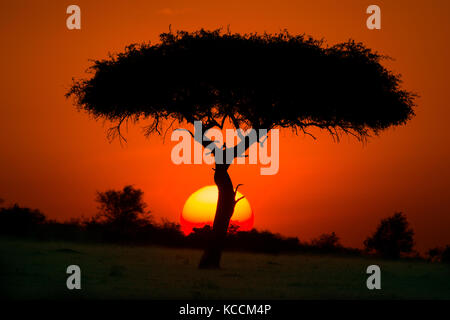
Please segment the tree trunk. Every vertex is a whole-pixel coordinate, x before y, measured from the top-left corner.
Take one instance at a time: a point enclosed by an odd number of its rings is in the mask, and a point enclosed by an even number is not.
[[[230,220],[233,214],[236,202],[235,199],[235,193],[232,182],[227,170],[228,170],[229,165],[225,164],[216,164],[214,180],[218,188],[218,201],[212,231],[207,246],[199,264],[199,268],[204,269],[215,269],[220,268],[220,260]]]

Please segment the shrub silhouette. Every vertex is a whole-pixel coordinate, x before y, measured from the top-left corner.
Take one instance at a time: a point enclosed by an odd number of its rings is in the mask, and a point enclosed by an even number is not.
[[[409,228],[409,224],[404,213],[399,212],[390,217],[382,220],[374,234],[366,239],[364,242],[365,249],[370,252],[374,251],[386,258],[396,258],[400,257],[401,253],[411,253],[414,245],[413,238],[414,234],[413,230]]]
[[[443,248],[437,247],[433,248],[432,248],[427,251],[428,259],[429,261],[433,262],[440,261],[442,256]]]
[[[447,245],[443,251],[441,257],[441,262],[446,263],[450,263],[450,245]]]
[[[299,242],[297,238],[285,238],[278,234],[275,234],[268,231],[258,231],[254,229],[250,231],[239,231],[234,234],[229,234],[226,248],[237,250],[241,250],[266,253],[275,253],[295,251],[299,250]]]
[[[143,200],[143,193],[140,189],[136,189],[132,186],[128,185],[123,188],[123,190],[109,190],[102,192],[97,192],[96,202],[99,204],[99,214],[97,218],[105,223],[122,225],[124,226],[149,223],[150,217],[150,211],[146,211],[147,205]]]
[[[325,233],[319,236],[318,238],[311,240],[311,246],[325,252],[330,252],[335,251],[338,249],[342,248],[339,237],[334,233],[336,232],[333,232],[329,234]]]
[[[39,226],[46,222],[46,218],[44,214],[40,211],[36,209],[32,209],[18,206],[20,205],[15,204],[10,207],[0,208],[0,233],[6,235],[11,235],[15,236],[22,235],[27,235]]]

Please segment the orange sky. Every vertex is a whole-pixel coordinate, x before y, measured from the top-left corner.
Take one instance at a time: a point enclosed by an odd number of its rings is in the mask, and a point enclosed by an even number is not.
[[[380,219],[399,210],[405,212],[416,232],[419,250],[450,242],[449,132],[447,124],[450,114],[448,106],[450,53],[448,40],[450,1],[353,1],[347,0],[277,1],[105,1],[28,1],[1,1],[0,8],[1,58],[0,113],[0,197],[12,202],[40,209],[51,218],[65,219],[82,215],[89,216],[95,212],[95,191],[132,184],[144,190],[145,199],[156,216],[178,221],[184,202],[191,193],[203,186],[213,184],[211,167],[207,165],[173,165],[170,159],[172,144],[169,135],[164,144],[161,137],[143,138],[139,126],[128,131],[128,144],[122,148],[117,141],[110,144],[106,141],[105,126],[76,111],[71,102],[64,97],[73,77],[83,77],[91,59],[105,58],[109,52],[118,52],[132,42],[156,41],[160,33],[168,31],[168,27],[192,31],[201,28],[213,29],[230,25],[232,32],[276,32],[286,27],[291,33],[306,33],[318,38],[324,37],[330,44],[352,38],[396,59],[387,65],[404,76],[404,88],[419,93],[417,116],[406,126],[387,131],[364,146],[353,139],[345,138],[338,145],[323,133],[316,142],[308,137],[295,137],[287,131],[280,134],[280,170],[276,176],[260,176],[258,165],[236,166],[230,170],[233,182],[245,184],[240,191],[247,196],[255,213],[255,227],[309,240],[321,233],[334,231],[341,237],[344,244],[359,247],[366,236],[373,231]],[[381,7],[383,28],[379,31],[369,31],[365,25],[367,6],[375,3]],[[80,5],[82,14],[82,30],[70,32],[66,27],[66,7],[71,4]]]

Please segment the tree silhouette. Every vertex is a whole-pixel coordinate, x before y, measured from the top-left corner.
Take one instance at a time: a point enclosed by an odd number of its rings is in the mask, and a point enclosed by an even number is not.
[[[36,209],[32,209],[24,207],[19,206],[17,203],[9,207],[0,208],[0,234],[5,234],[17,236],[18,235],[28,235],[37,225],[41,225],[46,222],[46,218],[44,214],[40,211]]]
[[[99,212],[98,219],[107,224],[115,226],[119,229],[125,229],[145,223],[149,220],[149,211],[145,211],[147,206],[143,199],[143,193],[140,189],[136,189],[132,186],[126,186],[121,190],[108,190],[104,192],[97,192],[96,200],[99,204]]]
[[[334,251],[339,248],[340,248],[344,247],[341,245],[339,237],[334,233],[336,232],[333,232],[329,234],[325,233],[321,235],[317,238],[311,240],[311,245],[316,248],[323,251],[328,252]]]
[[[67,95],[74,97],[77,107],[91,114],[94,118],[110,120],[116,124],[108,132],[109,138],[125,139],[121,133],[122,126],[130,121],[135,123],[147,119],[146,134],[161,133],[164,125],[202,122],[202,139],[195,139],[215,157],[214,180],[219,190],[218,202],[210,240],[200,263],[201,268],[218,268],[222,249],[228,226],[235,207],[237,187],[233,187],[228,171],[232,158],[223,163],[223,154],[232,154],[233,158],[243,157],[251,144],[258,142],[262,143],[268,136],[259,134],[255,137],[241,133],[239,142],[232,146],[215,144],[204,135],[211,128],[223,129],[226,123],[233,125],[236,129],[257,129],[292,128],[298,133],[312,135],[310,129],[314,127],[325,130],[337,138],[344,133],[353,135],[359,139],[364,139],[391,126],[404,124],[413,116],[414,94],[400,88],[400,77],[383,67],[379,62],[385,57],[352,40],[328,47],[324,42],[300,35],[291,35],[286,31],[275,34],[240,34],[224,33],[219,30],[207,31],[203,29],[192,33],[181,31],[161,34],[159,44],[129,45],[124,52],[112,55],[107,59],[94,61],[90,69],[92,77],[74,82]]]
[[[375,251],[383,256],[387,258],[398,258],[401,253],[408,253],[412,251],[414,244],[413,238],[414,234],[413,230],[409,228],[409,224],[404,214],[400,212],[393,215],[393,216],[382,220],[374,234],[370,237],[369,237],[364,241],[364,245],[367,251]]]

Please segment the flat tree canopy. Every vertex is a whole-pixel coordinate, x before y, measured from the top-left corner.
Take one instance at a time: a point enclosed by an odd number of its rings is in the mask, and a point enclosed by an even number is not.
[[[404,124],[414,115],[413,107],[415,95],[401,88],[400,76],[386,69],[380,63],[385,57],[352,40],[331,46],[303,35],[291,35],[286,31],[275,34],[240,34],[224,33],[219,30],[209,31],[202,30],[190,33],[182,31],[161,34],[159,44],[129,45],[124,52],[112,55],[107,59],[94,61],[90,69],[93,75],[90,79],[76,81],[66,96],[74,96],[79,108],[87,111],[95,117],[115,121],[120,135],[120,126],[124,121],[152,119],[147,133],[160,130],[163,119],[193,122],[200,119],[206,128],[217,126],[223,128],[223,123],[227,118],[238,128],[267,129],[289,127],[304,133],[311,127],[325,129],[334,135],[340,132],[350,133],[362,138],[392,126]]]

